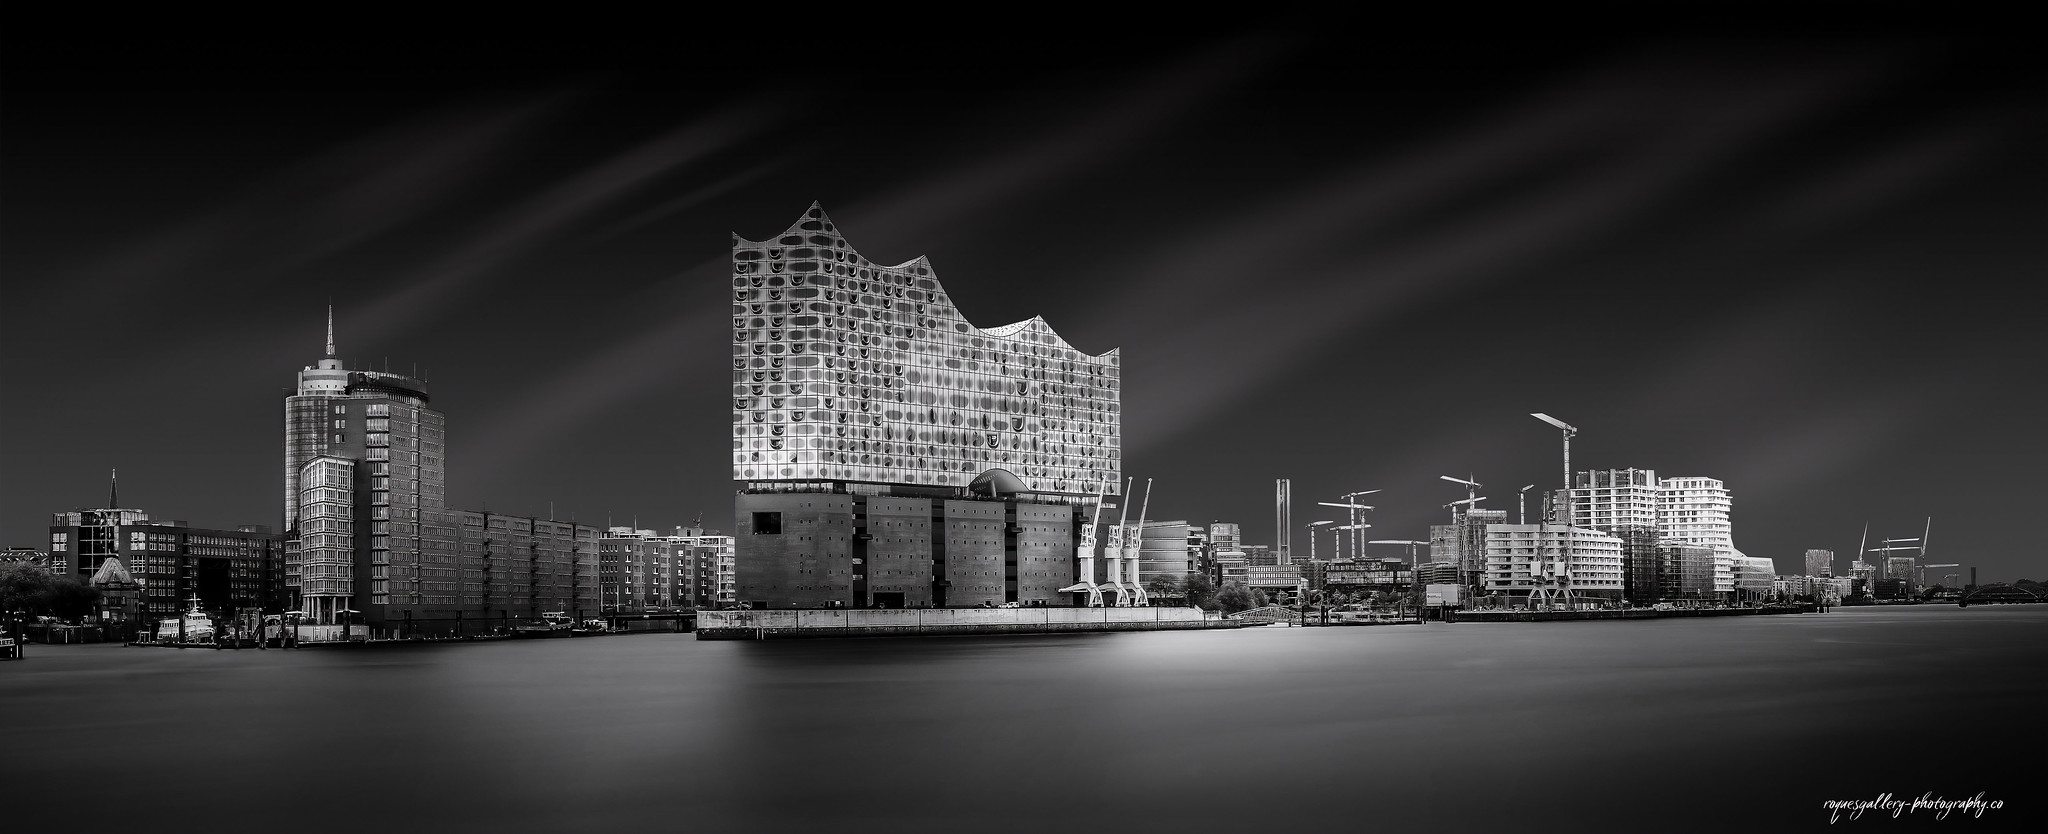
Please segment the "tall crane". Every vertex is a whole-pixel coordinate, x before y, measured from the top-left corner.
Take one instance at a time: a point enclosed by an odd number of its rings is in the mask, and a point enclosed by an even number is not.
[[[1451,523],[1457,523],[1457,506],[1467,506],[1467,511],[1475,508],[1478,501],[1486,500],[1484,496],[1478,496],[1477,491],[1482,485],[1475,481],[1447,476],[1438,476],[1443,480],[1466,486],[1467,498],[1461,501],[1457,501],[1444,505],[1445,508],[1452,509]]]
[[[1393,545],[1405,545],[1409,548],[1411,559],[1411,596],[1416,597],[1416,604],[1420,605],[1420,591],[1422,586],[1419,575],[1419,557],[1417,547],[1429,544],[1425,541],[1407,540],[1372,540],[1368,544]]]
[[[1377,493],[1381,489],[1375,489],[1348,493],[1341,496],[1344,503],[1318,502],[1319,505],[1341,508],[1347,508],[1350,512],[1350,525],[1335,529],[1354,531],[1352,545],[1352,558],[1357,558],[1360,553],[1359,536],[1354,532],[1363,528],[1359,526],[1359,510],[1375,510],[1374,506],[1355,503],[1355,499],[1362,496]]]
[[[1537,484],[1531,484],[1523,487],[1518,491],[1517,502],[1518,511],[1517,524],[1526,524],[1525,498],[1527,491],[1535,487]]]

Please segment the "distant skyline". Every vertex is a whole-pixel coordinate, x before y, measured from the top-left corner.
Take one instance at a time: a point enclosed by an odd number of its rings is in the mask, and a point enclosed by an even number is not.
[[[1573,467],[1720,478],[1733,490],[1734,545],[1796,573],[1808,548],[1832,549],[1842,573],[1867,521],[1872,542],[1933,529],[1930,556],[1992,579],[2048,578],[2026,522],[2045,501],[2041,313],[2024,302],[2048,270],[2048,78],[2024,29],[1926,20],[1846,25],[1819,14],[1766,27],[1645,20],[1537,37],[1513,24],[1387,26],[1364,34],[1293,27],[1204,40],[1081,40],[1049,30],[994,36],[762,40],[666,31],[643,42],[269,35],[260,45],[215,33],[8,32],[0,87],[0,545],[45,546],[48,513],[105,501],[109,468],[121,469],[123,503],[197,525],[280,524],[282,400],[298,369],[322,357],[326,304],[335,304],[338,352],[352,367],[419,368],[448,424],[450,505],[602,523],[730,528],[728,235],[768,236],[819,200],[854,246],[880,263],[925,256],[968,319],[986,327],[1039,315],[1081,351],[1123,350],[1124,474],[1155,480],[1154,516],[1240,523],[1247,543],[1271,543],[1273,478],[1292,477],[1296,525],[1325,518],[1313,502],[1377,487],[1370,538],[1423,539],[1464,491],[1437,476],[1474,477],[1497,510],[1559,486],[1557,431],[1527,416],[1542,411],[1578,425]]]

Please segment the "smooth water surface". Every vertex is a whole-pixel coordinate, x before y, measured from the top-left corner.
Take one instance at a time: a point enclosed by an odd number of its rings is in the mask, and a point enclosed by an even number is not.
[[[400,832],[1106,830],[1228,831],[1251,827],[1430,831],[1800,829],[1827,827],[1823,801],[1893,794],[2002,797],[2009,807],[1952,829],[2038,821],[2048,677],[2048,606],[1924,607],[1699,620],[1174,632],[1024,637],[708,642],[667,634],[361,650],[231,651],[31,646],[27,662],[0,664],[0,770],[10,831]]]

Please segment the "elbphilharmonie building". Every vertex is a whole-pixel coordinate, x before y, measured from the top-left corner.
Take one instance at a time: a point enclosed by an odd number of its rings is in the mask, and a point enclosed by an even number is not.
[[[733,236],[733,477],[738,487],[738,598],[759,607],[908,607],[992,604],[1071,604],[1059,589],[1073,583],[1076,548],[1098,497],[1121,492],[1118,352],[1089,354],[1070,345],[1039,317],[988,329],[974,326],[957,310],[924,257],[891,266],[873,263],[854,249],[823,210],[814,203],[793,226],[763,241]]]

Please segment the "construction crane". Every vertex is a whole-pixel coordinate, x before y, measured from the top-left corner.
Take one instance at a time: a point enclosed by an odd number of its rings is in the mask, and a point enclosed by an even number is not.
[[[1411,559],[1411,596],[1417,596],[1416,603],[1420,604],[1419,593],[1422,586],[1420,582],[1419,571],[1419,557],[1417,547],[1427,545],[1427,541],[1405,540],[1371,540],[1368,544],[1391,545],[1405,545],[1409,548]]]
[[[1526,524],[1525,498],[1527,491],[1535,487],[1537,484],[1532,484],[1522,487],[1518,492],[1517,502],[1518,512],[1517,524]]]
[[[1942,564],[1937,564],[1917,565],[1916,568],[1919,572],[1919,585],[1924,587],[1927,570],[1931,568],[1936,568],[1959,567],[1959,563],[1946,563]],[[1947,574],[1947,578],[1954,579],[1957,574]]]
[[[1476,481],[1448,476],[1438,476],[1442,480],[1466,486],[1467,498],[1461,501],[1455,501],[1443,507],[1452,510],[1451,522],[1456,524],[1457,518],[1457,506],[1468,505],[1467,510],[1476,508],[1476,503],[1485,499],[1485,497],[1477,495],[1477,491],[1482,485]]]
[[[1355,531],[1364,528],[1360,527],[1358,510],[1374,510],[1375,506],[1356,504],[1355,499],[1362,496],[1376,493],[1383,490],[1377,489],[1368,490],[1349,493],[1340,496],[1344,503],[1318,502],[1319,505],[1349,509],[1351,524],[1337,529],[1353,530],[1352,554],[1355,559],[1360,553],[1359,538]]]

